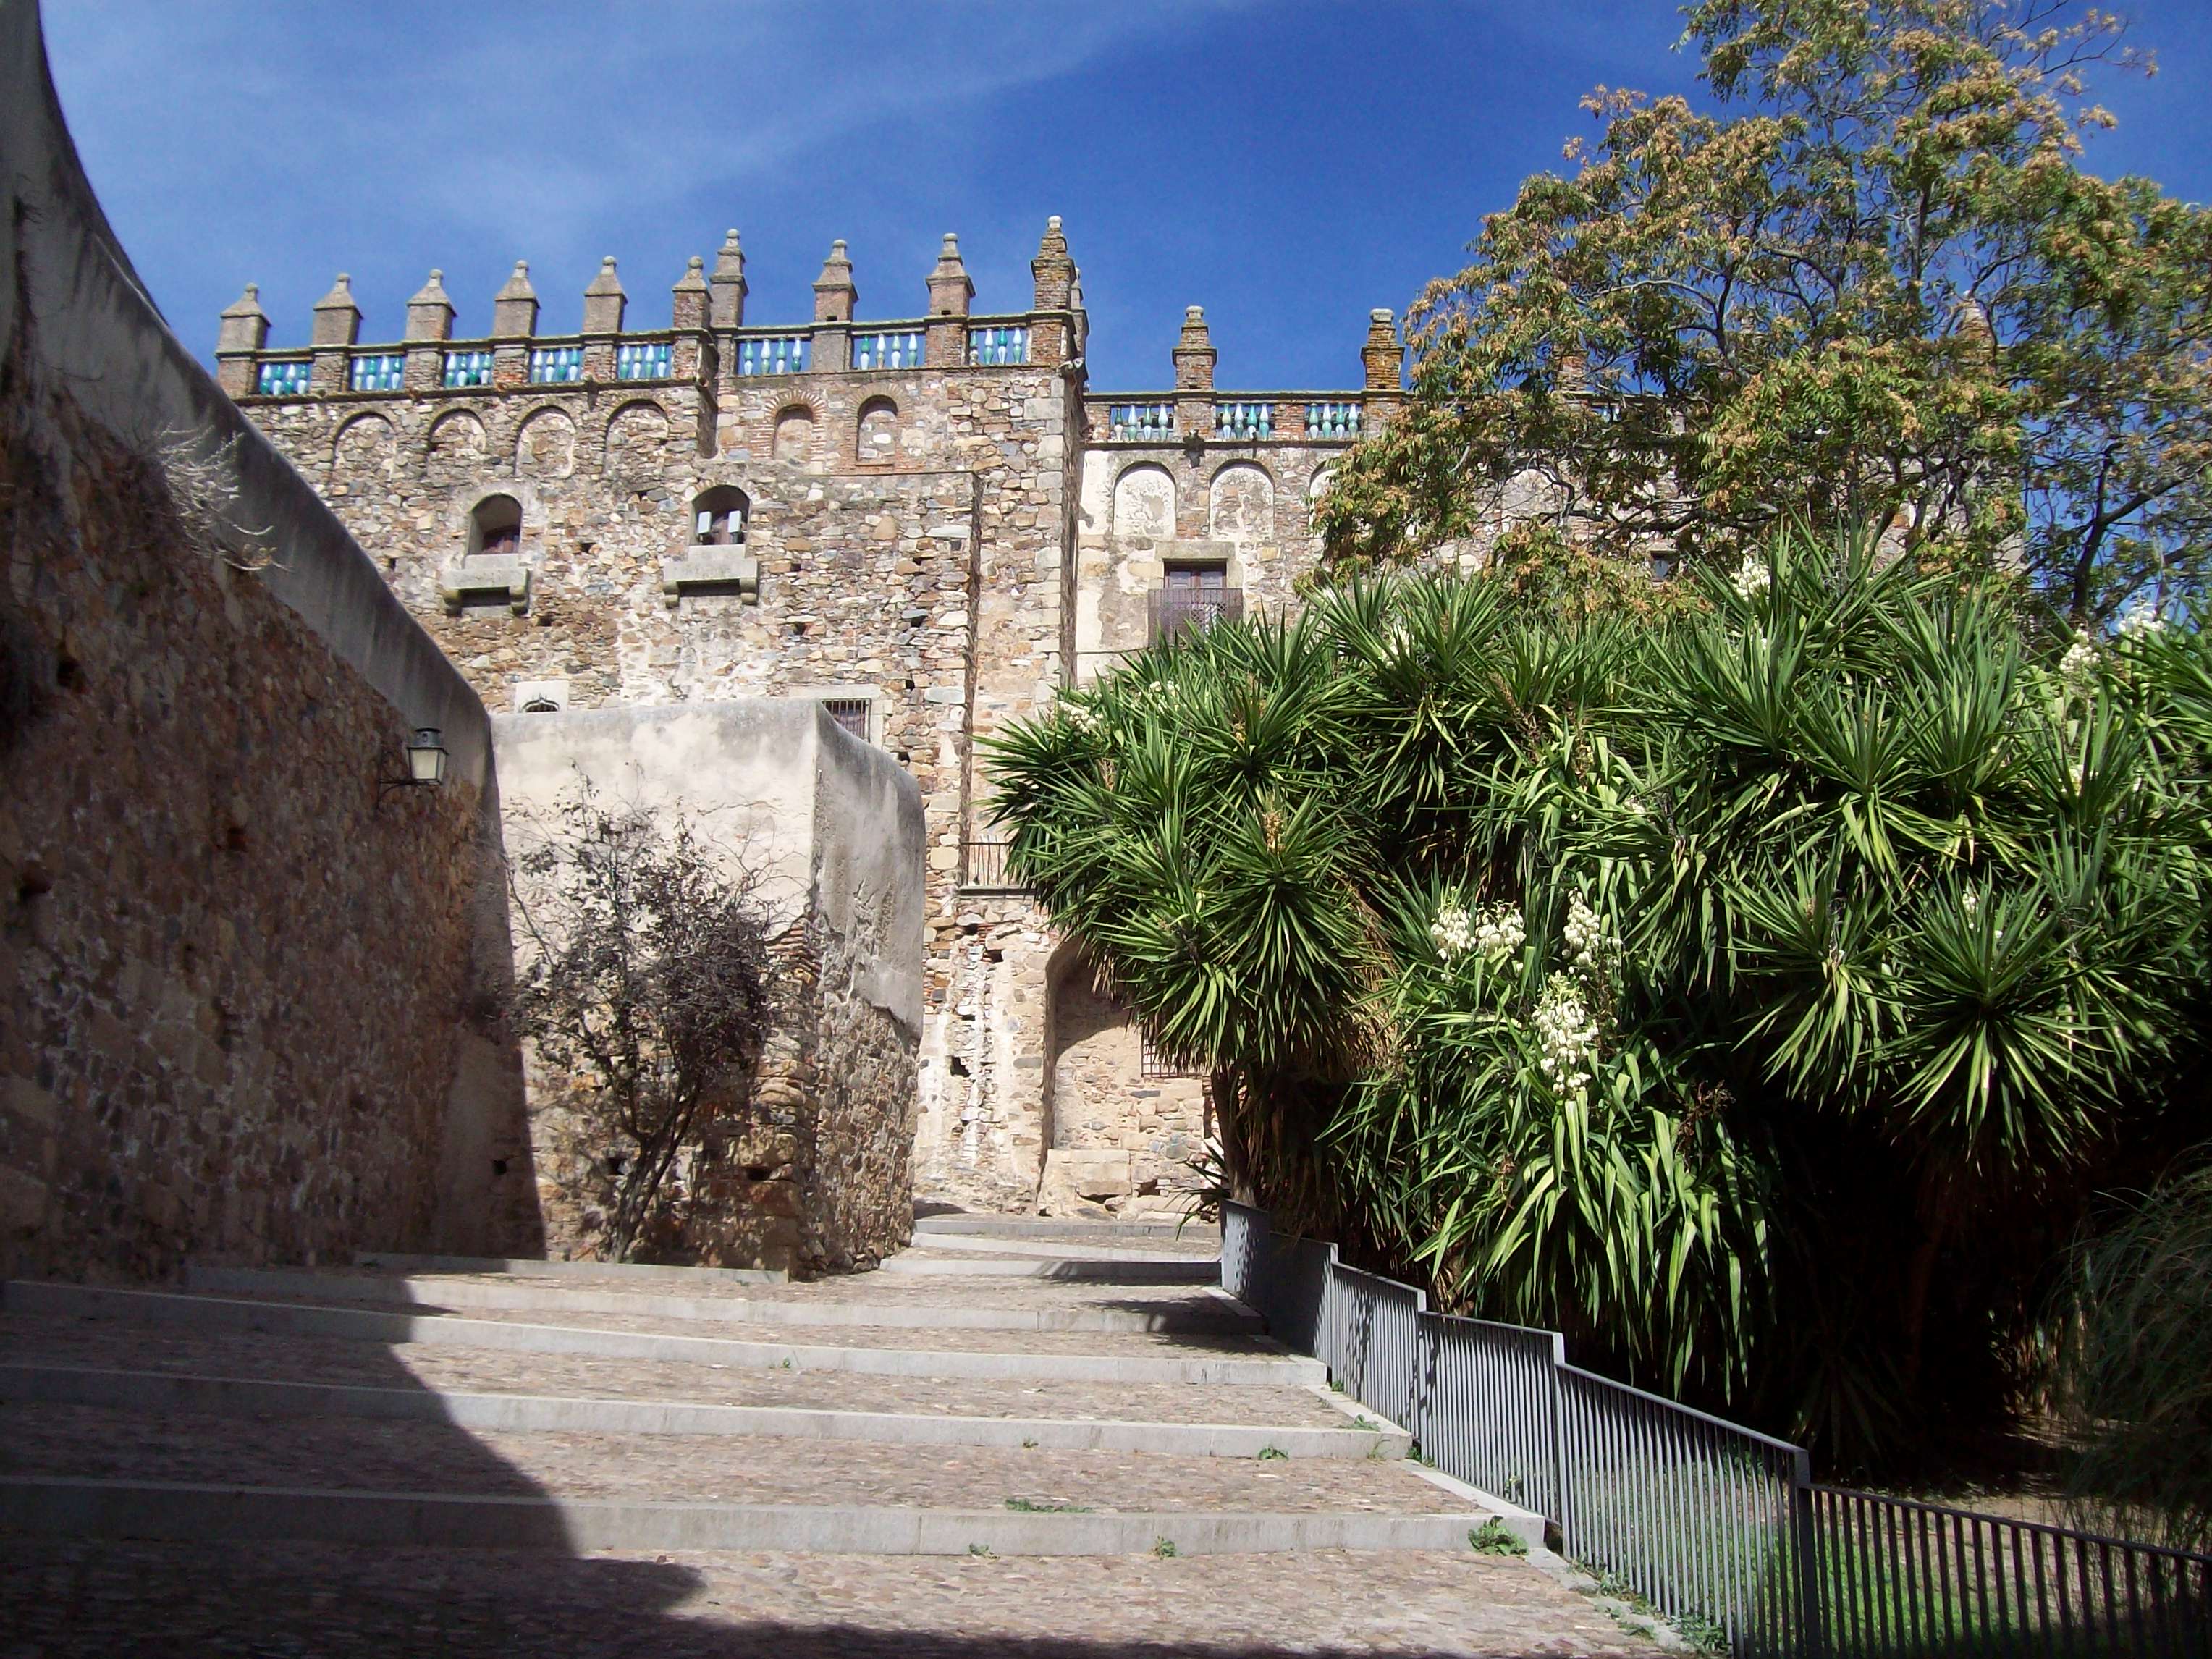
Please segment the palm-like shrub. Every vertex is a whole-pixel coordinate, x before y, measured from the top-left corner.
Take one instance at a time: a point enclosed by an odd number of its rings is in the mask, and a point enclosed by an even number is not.
[[[1875,1456],[1940,1410],[1987,1409],[2081,1191],[2118,1155],[2171,1134],[2158,1104],[2199,1021],[2202,798],[2212,673],[2194,629],[2144,630],[2107,644],[2039,642],[1996,584],[1877,562],[1868,550],[1784,539],[1660,623],[1558,619],[1519,607],[1498,583],[1407,578],[1324,592],[1298,619],[1216,629],[1154,648],[997,748],[1012,860],[1163,1044],[1212,1070],[1232,1180],[1251,1194],[1428,1281],[1448,1306],[1560,1327],[1618,1370],[1735,1404],[1840,1449]]]

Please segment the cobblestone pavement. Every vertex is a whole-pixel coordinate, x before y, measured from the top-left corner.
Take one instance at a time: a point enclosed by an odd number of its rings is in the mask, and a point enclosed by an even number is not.
[[[862,1374],[529,1353],[442,1344],[383,1345],[322,1337],[276,1337],[246,1333],[197,1334],[93,1321],[59,1324],[0,1317],[0,1353],[13,1363],[155,1370],[170,1373],[386,1387],[422,1386],[446,1391],[687,1401],[690,1403],[992,1417],[1234,1424],[1342,1429],[1352,1419],[1306,1389],[1182,1384],[1115,1384],[878,1376]]]
[[[98,1545],[1,1537],[0,1655],[8,1659],[156,1659],[205,1654],[345,1659],[420,1655],[580,1659],[1256,1659],[1271,1655],[1626,1658],[1660,1652],[1543,1575],[1518,1562],[1428,1552],[1000,1559],[691,1553],[648,1558],[598,1553],[560,1559],[496,1552],[356,1551],[307,1546]]]
[[[446,1273],[411,1275],[416,1283],[427,1287],[446,1282],[544,1289],[556,1295],[564,1289],[603,1294],[708,1298],[832,1306],[855,1304],[935,1307],[955,1297],[962,1306],[1027,1310],[1041,1308],[1107,1308],[1148,1313],[1182,1313],[1218,1316],[1224,1304],[1209,1289],[1188,1284],[1123,1284],[975,1275],[962,1275],[957,1292],[949,1291],[946,1278],[866,1273],[798,1283],[765,1284],[732,1280],[674,1280],[661,1277],[560,1278],[520,1273]],[[327,1270],[332,1277],[385,1279],[391,1276],[368,1270]]]
[[[362,1511],[336,1494],[223,1510],[225,1538],[159,1485],[138,1485],[120,1508],[67,1503],[52,1514],[109,1528],[108,1538],[0,1531],[0,1659],[457,1655],[811,1659],[1261,1659],[1268,1655],[1624,1656],[1656,1650],[1533,1563],[1455,1551],[1296,1551],[1109,1556],[1020,1554],[1074,1544],[1073,1510],[1216,1515],[1256,1544],[1289,1537],[1267,1515],[1327,1515],[1355,1529],[1377,1516],[1446,1514],[1479,1522],[1482,1506],[1395,1462],[938,1446],[890,1437],[866,1443],[777,1437],[462,1430],[449,1423],[315,1415],[239,1416],[22,1402],[0,1406],[0,1474],[52,1480],[495,1496],[512,1500],[621,1498],[668,1504],[809,1506],[816,1516],[886,1508],[993,1511],[1005,1558],[845,1554],[884,1535],[857,1530],[825,1538],[823,1553],[681,1553],[473,1547],[465,1516],[442,1549],[283,1541],[342,1535],[322,1517]],[[0,1316],[0,1357],[9,1363],[474,1392],[812,1407],[909,1414],[1346,1428],[1353,1417],[1313,1389],[956,1381],[226,1331],[19,1313]],[[1267,1353],[1248,1338],[729,1324],[558,1308],[492,1319],[747,1337],[780,1344],[1094,1355]],[[1079,1281],[867,1275],[814,1285],[743,1287],[744,1297],[849,1307],[1090,1309],[1139,1306],[1235,1313],[1196,1289]],[[595,1296],[627,1281],[647,1294],[691,1294],[711,1279],[580,1281]]]
[[[932,1329],[905,1327],[765,1325],[583,1310],[457,1307],[447,1310],[426,1302],[399,1308],[378,1305],[373,1310],[526,1325],[552,1325],[640,1334],[708,1338],[794,1346],[933,1350],[944,1352],[1085,1355],[1152,1358],[1210,1356],[1257,1358],[1281,1358],[1281,1352],[1249,1337],[1231,1334],[975,1329]],[[370,1305],[357,1301],[271,1292],[225,1296],[226,1300],[357,1309]]]
[[[1095,1451],[902,1445],[745,1437],[611,1435],[561,1431],[469,1431],[477,1455],[465,1468],[453,1461],[453,1431],[447,1424],[352,1419],[297,1420],[276,1437],[264,1420],[190,1416],[155,1422],[81,1406],[19,1405],[9,1409],[0,1473],[375,1491],[541,1492],[575,1499],[628,1498],[681,1503],[848,1504],[999,1510],[1011,1499],[1108,1512],[1156,1510],[1437,1513],[1467,1506],[1398,1461],[1344,1459],[1263,1460]]]

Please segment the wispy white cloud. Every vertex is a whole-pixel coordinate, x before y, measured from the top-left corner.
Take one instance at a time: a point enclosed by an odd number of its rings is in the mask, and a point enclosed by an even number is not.
[[[566,250],[611,216],[717,186],[740,196],[745,185],[866,128],[947,112],[1075,70],[1096,55],[1187,28],[1248,0],[843,0],[800,5],[769,0],[658,0],[653,3],[531,6],[443,3],[278,5],[245,0],[48,0],[48,42],[69,115],[102,190],[141,220],[204,210],[210,175],[234,174],[241,190],[330,204],[465,224],[517,245]]]

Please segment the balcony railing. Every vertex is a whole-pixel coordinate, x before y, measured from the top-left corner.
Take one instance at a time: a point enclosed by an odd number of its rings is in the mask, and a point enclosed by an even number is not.
[[[908,370],[923,366],[926,333],[920,330],[900,330],[856,333],[851,338],[850,368],[855,370]]]
[[[775,375],[803,373],[808,368],[811,339],[805,333],[741,338],[738,343],[737,373],[742,376]]]
[[[1176,434],[1174,404],[1166,401],[1109,405],[1109,434],[1113,441],[1171,441]]]
[[[622,380],[665,380],[671,377],[672,368],[672,343],[665,341],[617,345],[616,357],[617,377]]]
[[[583,351],[580,346],[532,348],[528,356],[528,381],[533,385],[554,385],[579,383],[583,379]]]
[[[404,389],[404,353],[368,353],[352,356],[349,365],[349,388],[355,392],[393,392]]]
[[[444,354],[441,379],[444,386],[450,388],[491,386],[494,379],[494,353],[489,349],[449,350]]]
[[[283,397],[301,396],[308,392],[312,368],[311,359],[264,360],[258,365],[255,385],[258,395]]]
[[[1155,589],[1149,597],[1150,641],[1155,644],[1186,632],[1200,632],[1219,623],[1241,621],[1244,599],[1241,588]]]
[[[1305,432],[1310,439],[1339,440],[1358,438],[1361,430],[1362,411],[1360,404],[1346,401],[1310,402],[1306,406]]]
[[[962,884],[963,888],[1010,891],[1027,891],[1027,885],[1010,874],[1007,866],[1008,842],[997,837],[962,842]]]
[[[975,366],[1019,366],[1029,362],[1030,329],[1025,325],[970,327],[968,336],[968,362]]]
[[[1274,406],[1271,402],[1237,401],[1217,404],[1215,410],[1215,436],[1226,440],[1239,441],[1271,438],[1273,434]]]

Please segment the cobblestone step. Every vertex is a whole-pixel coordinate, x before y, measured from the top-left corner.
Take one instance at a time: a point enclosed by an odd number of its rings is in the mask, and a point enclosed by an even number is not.
[[[1068,1218],[970,1213],[950,1213],[918,1217],[913,1226],[917,1239],[928,1235],[949,1234],[1090,1242],[1116,1239],[1188,1239],[1202,1237],[1218,1244],[1220,1232],[1217,1223],[1189,1222],[1173,1219],[1094,1220]]]
[[[1403,1433],[1340,1427],[969,1416],[521,1394],[499,1394],[168,1371],[0,1363],[0,1401],[98,1407],[166,1415],[184,1413],[245,1417],[345,1417],[442,1423],[472,1431],[747,1437],[917,1445],[1112,1451],[1243,1459],[1279,1453],[1285,1459],[1400,1459],[1407,1455],[1411,1441]]]
[[[1066,1558],[912,1557],[629,1550],[555,1555],[538,1551],[364,1549],[331,1544],[107,1541],[15,1536],[0,1578],[0,1627],[42,1659],[114,1659],[120,1655],[226,1653],[364,1659],[435,1654],[441,1659],[515,1659],[515,1655],[650,1656],[660,1659],[1112,1659],[1193,1654],[1360,1654],[1403,1659],[1523,1659],[1539,1654],[1645,1659],[1661,1650],[1622,1630],[1593,1604],[1524,1564],[1466,1550]]]
[[[281,1434],[252,1417],[191,1410],[140,1411],[76,1402],[11,1401],[0,1467],[15,1476],[394,1492],[755,1505],[864,1504],[1036,1513],[1261,1512],[1424,1514],[1467,1510],[1468,1503],[1415,1463],[1373,1459],[1294,1460],[1019,1445],[957,1446],[696,1434],[460,1427],[442,1420],[324,1416],[285,1419]]]
[[[711,1281],[747,1286],[787,1284],[789,1277],[783,1269],[739,1269],[580,1261],[475,1257],[364,1251],[355,1257],[358,1267],[403,1273],[459,1273],[573,1280],[602,1280],[615,1283],[673,1283]]]
[[[973,1254],[1042,1261],[1071,1261],[1124,1265],[1176,1262],[1211,1264],[1218,1270],[1219,1245],[1218,1235],[1182,1242],[1159,1237],[1103,1241],[1030,1237],[933,1232],[917,1235],[913,1249],[932,1256]]]
[[[980,1258],[918,1247],[885,1259],[878,1272],[890,1275],[1001,1277],[1128,1284],[1215,1283],[1219,1279],[1218,1258],[1139,1259],[1124,1255],[1098,1260],[1066,1256]]]
[[[1052,1352],[981,1352],[959,1349],[762,1342],[582,1324],[545,1324],[490,1316],[391,1312],[357,1307],[256,1300],[13,1280],[0,1296],[6,1310],[35,1316],[108,1318],[145,1323],[182,1323],[198,1329],[256,1329],[286,1334],[340,1336],[386,1343],[456,1343],[512,1350],[917,1376],[1273,1387],[1326,1381],[1326,1370],[1313,1359],[1208,1352],[1177,1358],[1138,1354]]]
[[[879,1505],[724,1505],[243,1486],[228,1484],[63,1479],[0,1475],[0,1528],[22,1533],[96,1538],[548,1550],[763,1550],[881,1555],[1085,1556],[1363,1550],[1467,1551],[1469,1534],[1489,1517],[1485,1512],[1342,1514],[1176,1511],[1119,1514],[1045,1514]]]
[[[519,1282],[483,1276],[243,1269],[195,1265],[187,1269],[186,1288],[198,1293],[287,1297],[319,1302],[356,1302],[405,1306],[635,1315],[669,1320],[819,1328],[868,1327],[886,1330],[952,1331],[1044,1331],[1112,1334],[1255,1334],[1264,1327],[1258,1316],[1226,1297],[1209,1296],[1163,1303],[1157,1308],[1073,1304],[1024,1307],[975,1306],[918,1301],[834,1302],[824,1300],[770,1299],[756,1294],[678,1295],[633,1286],[604,1289],[558,1282]]]
[[[1293,1426],[1328,1430],[1359,1425],[1341,1398],[1312,1384],[1271,1388],[894,1376],[472,1347],[465,1344],[409,1344],[397,1348],[356,1339],[78,1319],[39,1319],[0,1316],[0,1351],[23,1364],[263,1378],[356,1386],[949,1416]]]

